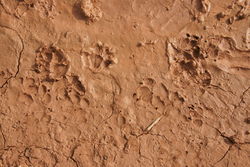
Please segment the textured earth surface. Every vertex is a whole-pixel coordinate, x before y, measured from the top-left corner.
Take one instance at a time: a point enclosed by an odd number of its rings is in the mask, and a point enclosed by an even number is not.
[[[83,0],[0,0],[0,167],[198,167],[250,167],[250,161],[250,0]]]

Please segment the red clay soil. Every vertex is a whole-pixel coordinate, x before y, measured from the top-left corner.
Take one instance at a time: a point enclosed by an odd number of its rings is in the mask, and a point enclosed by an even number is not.
[[[104,0],[0,0],[0,167],[250,167],[250,0]]]

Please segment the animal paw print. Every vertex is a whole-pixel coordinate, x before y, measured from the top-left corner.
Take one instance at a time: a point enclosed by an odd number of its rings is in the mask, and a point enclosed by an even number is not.
[[[38,91],[41,96],[40,97],[40,101],[45,104],[49,104],[52,100],[51,91],[51,86],[49,85],[44,84],[40,85],[40,86]]]
[[[51,152],[49,149],[38,147],[33,146],[31,147],[26,148],[23,152],[24,152],[25,157],[29,157],[29,162],[32,164],[43,164],[45,166],[53,166],[57,163],[57,159],[55,157]]]
[[[34,9],[39,13],[41,17],[47,17],[52,18],[57,15],[56,11],[55,10],[55,4],[54,0],[47,1],[41,0],[17,0],[13,1],[5,0],[1,0],[1,4],[5,11],[10,14],[14,15],[16,17],[20,18],[24,15],[30,10]]]
[[[188,82],[192,81],[192,82],[203,85],[205,86],[210,84],[211,80],[211,76],[210,74],[206,69],[203,64],[204,64],[206,56],[201,45],[201,41],[200,37],[196,36],[191,36],[187,33],[187,38],[183,39],[178,42],[178,46],[175,41],[173,42],[167,42],[167,55],[169,59],[170,69],[172,73],[176,80],[183,82],[187,81]]]
[[[91,48],[88,50],[83,52],[83,54],[84,58],[82,60],[86,62],[85,64],[93,71],[95,72],[99,72],[105,69],[106,68],[111,68],[113,65],[118,63],[118,61],[116,57],[115,56],[116,50],[111,47],[107,45],[102,43],[103,42],[98,42],[95,47],[96,48]]]
[[[134,93],[134,97],[136,97],[136,101],[142,101],[147,103],[151,103],[153,98],[153,91],[152,93],[153,88],[156,83],[154,79],[150,78],[145,78],[141,83],[140,81],[140,86],[137,90],[135,95]]]
[[[211,52],[217,54],[210,54],[211,56],[207,58],[211,65],[223,71],[224,72],[235,75],[240,76],[247,78],[250,78],[250,57],[249,50],[242,50],[238,48],[237,49],[236,43],[233,38],[225,37],[221,37],[215,36],[214,38],[209,41],[210,45]]]
[[[70,103],[71,104],[80,104],[82,100],[86,100],[83,98],[82,98],[85,94],[85,87],[81,81],[80,80],[78,76],[77,76],[71,75],[73,76],[66,76],[60,80],[56,82],[52,83],[48,82],[44,82],[41,86],[40,85],[39,92],[42,96],[42,98],[40,99],[44,104],[48,104],[52,101],[66,101]]]
[[[40,48],[37,52],[37,54],[34,67],[35,72],[39,74],[42,80],[49,80],[53,81],[61,79],[64,75],[65,76],[68,71],[69,67],[69,62],[62,50],[54,46],[49,46],[51,47],[44,47]]]
[[[150,89],[146,86],[142,86],[138,88],[137,91],[137,95],[136,93],[137,99],[137,101],[141,100],[148,103],[151,103],[153,96],[153,94]]]
[[[34,100],[33,99],[31,95],[26,93],[21,93],[18,98],[18,101],[26,105],[28,105],[32,104]]]
[[[22,79],[21,77],[22,88],[26,93],[36,96],[38,92],[38,87],[39,87],[37,82],[34,78],[30,77],[23,77]]]
[[[159,84],[157,84],[155,80],[151,78],[144,78],[141,83],[140,81],[140,86],[138,87],[134,96],[135,99],[137,104],[143,106],[148,106],[152,107],[152,109],[160,111],[163,111],[166,104],[166,94],[165,90],[159,89]]]
[[[73,104],[80,104],[82,99],[81,97],[85,95],[85,91],[86,91],[84,86],[81,81],[80,81],[78,76],[70,76],[72,77],[67,77],[67,85],[64,92],[65,92],[65,96],[68,97],[65,99],[69,99]]]

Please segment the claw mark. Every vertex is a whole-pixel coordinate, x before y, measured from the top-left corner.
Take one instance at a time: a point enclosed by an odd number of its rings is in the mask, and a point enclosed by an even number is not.
[[[0,27],[7,29],[8,29],[15,32],[19,38],[21,42],[22,48],[21,46],[21,51],[19,52],[18,59],[17,69],[15,75],[8,78],[3,84],[3,85],[0,86],[0,88],[3,88],[9,81],[10,80],[13,78],[14,78],[18,75],[20,68],[21,63],[21,59],[24,49],[24,43],[23,39],[19,33],[18,32],[18,31],[10,27],[3,25],[0,24]],[[0,5],[2,5],[1,3],[0,1]]]

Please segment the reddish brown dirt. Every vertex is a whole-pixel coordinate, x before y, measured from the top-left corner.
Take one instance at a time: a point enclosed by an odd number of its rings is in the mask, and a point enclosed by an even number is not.
[[[0,0],[0,167],[171,167],[250,167],[250,162],[250,0],[244,0],[81,0]]]

